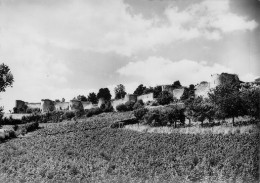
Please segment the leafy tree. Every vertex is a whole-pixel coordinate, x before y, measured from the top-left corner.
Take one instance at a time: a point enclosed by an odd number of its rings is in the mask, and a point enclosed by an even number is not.
[[[3,64],[0,65],[0,92],[5,92],[6,87],[9,87],[10,86],[11,88],[14,81],[13,75],[12,74],[8,66],[3,63]]]
[[[161,86],[158,86],[154,87],[153,94],[154,92],[154,98],[157,98],[160,94],[162,91],[162,87]]]
[[[138,95],[143,95],[146,88],[147,87],[143,86],[143,84],[140,84],[136,89],[134,92],[134,94],[140,96]]]
[[[251,116],[251,117],[260,119],[260,86],[251,86],[253,85],[247,87],[242,87],[241,90],[241,97],[245,111],[246,111],[247,115]]]
[[[92,93],[89,93],[88,97],[88,101],[89,101],[94,104],[97,104],[98,100],[96,95],[93,91]]]
[[[106,101],[110,100],[111,99],[111,95],[109,89],[107,88],[102,88],[100,89],[99,90],[99,91],[97,95],[98,100],[99,99],[102,98]]]
[[[173,97],[168,91],[165,91],[161,92],[161,93],[157,99],[158,103],[161,105],[165,105],[169,104],[171,104],[169,103],[173,101]]]
[[[116,86],[114,90],[115,92],[115,99],[120,99],[124,98],[126,94],[125,90],[125,86],[121,84],[120,84]]]
[[[59,99],[55,99],[55,103],[56,101],[57,103],[61,101]]]
[[[83,95],[78,95],[77,98],[77,100],[82,101],[88,101],[87,97]]]
[[[65,102],[65,98],[62,98],[62,102]]]
[[[234,126],[234,118],[239,116],[243,116],[245,113],[239,89],[237,85],[232,85],[224,83],[211,90],[211,92],[209,92],[209,98],[212,104],[213,104],[216,111],[216,117],[222,119],[228,118],[232,118],[232,122]]]
[[[153,87],[147,87],[149,88],[145,88],[145,91],[144,89],[143,94],[147,94],[155,92],[154,91]]]
[[[176,89],[182,87],[182,86],[179,80],[178,80],[174,82],[172,86],[175,90]]]

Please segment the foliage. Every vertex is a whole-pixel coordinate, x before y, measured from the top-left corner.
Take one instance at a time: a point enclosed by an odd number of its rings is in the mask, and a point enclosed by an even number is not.
[[[160,86],[156,86],[155,88],[154,86],[153,95],[154,93],[154,98],[158,98],[158,97],[162,91],[162,87]]]
[[[80,101],[88,101],[87,97],[83,95],[78,95],[76,99]]]
[[[109,89],[107,88],[102,88],[100,89],[99,90],[99,91],[97,95],[98,100],[99,99],[102,98],[106,101],[110,100],[111,99],[111,95]]]
[[[138,120],[143,120],[144,118],[144,117],[148,111],[148,109],[143,107],[141,108],[135,109],[134,111],[134,115],[137,119]]]
[[[86,112],[86,116],[88,117],[92,117],[90,116],[101,114],[103,112],[102,109],[101,110],[98,106],[97,108],[92,108],[86,111],[84,112]]]
[[[65,111],[63,115],[62,116],[63,119],[68,119],[69,120],[73,118],[74,116],[75,118],[75,113],[72,111]]]
[[[233,124],[234,122],[234,118],[240,116],[242,116],[246,114],[244,109],[242,100],[239,89],[236,85],[224,84],[222,84],[211,90],[212,91],[208,93],[210,101],[214,106],[216,113],[217,111],[216,116],[218,118],[233,118]]]
[[[172,85],[173,89],[176,89],[182,87],[182,86],[179,80],[175,81]]]
[[[3,63],[3,64],[0,65],[0,92],[5,92],[6,87],[9,87],[10,86],[11,88],[14,81],[14,78],[11,72],[9,67]]]
[[[249,183],[258,182],[259,174],[259,169],[258,142],[260,141],[259,134],[255,133],[251,134],[206,134],[202,135],[198,134],[185,134],[175,133],[169,134],[147,133],[139,133],[134,131],[118,129],[112,129],[108,127],[113,121],[124,119],[131,114],[129,113],[108,113],[90,118],[85,119],[82,123],[54,124],[48,124],[45,128],[38,130],[28,138],[19,138],[0,144],[0,182],[103,182],[152,182],[156,183],[163,182],[210,182],[214,183],[221,182],[245,182]]]
[[[116,86],[114,90],[115,92],[115,99],[120,99],[124,98],[126,94],[125,90],[125,86],[121,84],[120,84]]]
[[[133,109],[134,110],[135,110],[139,108],[142,108],[144,106],[144,102],[141,100],[139,100],[134,104]]]
[[[145,91],[144,89],[143,94],[147,94],[155,92],[154,91],[153,87],[147,87],[149,88],[145,88]]]
[[[251,116],[251,117],[260,119],[260,87],[258,86],[248,86],[248,88],[242,87],[241,90],[241,98],[243,105],[243,106],[245,110],[247,115]]]
[[[119,112],[124,112],[128,111],[128,109],[126,105],[124,104],[120,104],[116,106],[116,110]]]
[[[165,126],[174,124],[175,127],[177,127],[177,121],[180,121],[183,125],[185,121],[185,117],[183,111],[184,110],[180,110],[176,108],[178,107],[162,107],[160,108],[154,109],[150,109],[146,114],[144,117],[145,119],[145,123],[151,126]]]
[[[98,102],[98,100],[96,95],[93,91],[92,93],[89,93],[88,98],[87,97],[88,101],[89,101],[93,104],[97,104]]]
[[[21,124],[23,125],[18,125],[18,127],[16,131],[17,135],[21,134],[24,135],[28,132],[34,131],[35,130],[39,128],[39,123],[37,122],[29,122],[31,123]]]
[[[133,94],[137,95],[140,96],[138,95],[143,95],[146,88],[143,84],[140,84],[136,89]]]
[[[163,91],[158,97],[157,100],[160,105],[164,105],[171,104],[169,103],[173,101],[173,96],[167,91]]]
[[[100,107],[100,109],[104,112],[113,112],[114,110],[112,105],[110,101],[105,101],[105,103],[103,103]]]
[[[132,111],[133,109],[133,107],[135,103],[134,101],[128,101],[124,104],[126,105],[128,111]]]

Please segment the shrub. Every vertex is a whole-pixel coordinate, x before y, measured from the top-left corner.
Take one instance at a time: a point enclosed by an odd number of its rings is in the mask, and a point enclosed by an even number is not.
[[[132,111],[133,109],[133,105],[134,107],[135,102],[131,101],[127,101],[125,104],[127,108],[127,111]]]
[[[116,106],[116,110],[119,112],[123,112],[128,111],[128,109],[126,105],[124,104],[118,104],[120,105]]]
[[[114,108],[113,110],[113,106],[112,106],[110,101],[107,101],[101,105],[100,108],[103,112],[113,112]]]
[[[134,104],[133,109],[135,110],[143,107],[144,105],[143,101],[141,100],[139,100]]]
[[[164,105],[171,104],[169,103],[173,101],[173,96],[167,91],[163,91],[159,96],[157,99],[157,100],[160,105]]]
[[[103,111],[99,108],[92,108],[90,109],[89,109],[86,115],[88,117],[92,117],[90,116],[101,114]]]
[[[20,135],[21,134],[23,135],[28,132],[33,131],[39,128],[39,123],[37,122],[30,122],[32,123],[23,124],[18,126],[16,133],[16,135]]]
[[[152,106],[158,106],[159,105],[157,101],[153,101],[149,104]]]
[[[72,111],[66,111],[63,115],[63,119],[67,120],[68,119],[69,120],[73,118],[74,116],[75,118],[75,113]]]
[[[185,118],[183,110],[178,110],[177,108],[173,107],[164,107],[162,108],[149,110],[145,115],[144,117],[146,125],[147,124],[153,126],[162,126],[171,125],[174,123],[175,128],[177,124],[177,121],[179,121],[183,124],[185,120]]]
[[[31,108],[27,108],[26,111],[27,114],[29,114],[33,113],[33,110]]]
[[[144,117],[148,111],[149,110],[143,107],[141,108],[137,108],[139,109],[134,110],[134,116],[139,120],[143,120],[144,118]]]

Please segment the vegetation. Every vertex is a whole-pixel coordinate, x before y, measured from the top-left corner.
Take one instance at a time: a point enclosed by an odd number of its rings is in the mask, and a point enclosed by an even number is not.
[[[98,99],[102,98],[106,101],[109,101],[111,99],[111,95],[109,89],[107,88],[102,88],[100,89],[99,90],[99,91],[97,95],[97,96]]]
[[[126,94],[125,87],[124,85],[120,84],[116,86],[114,90],[115,92],[115,99],[120,99],[124,98]]]
[[[76,99],[80,101],[88,101],[87,97],[83,95],[78,95]]]
[[[11,72],[9,67],[3,63],[3,64],[0,65],[0,92],[4,92],[7,90],[4,90],[8,87],[12,87],[14,80],[14,78]]]
[[[257,182],[259,175],[258,161],[259,163],[258,151],[259,133],[243,134],[229,134],[225,135],[221,134],[185,134],[175,133],[169,134],[141,133],[129,130],[108,128],[112,121],[124,119],[132,113],[107,113],[106,114],[84,119],[82,123],[64,123],[50,124],[39,130],[33,133],[31,137],[15,139],[1,144],[0,149],[0,182],[116,182],[230,182]]]
[[[98,102],[97,95],[93,92],[91,93],[89,93],[88,97],[88,101],[89,101],[94,104],[97,104]]]
[[[168,91],[164,91],[158,96],[157,100],[160,105],[165,105],[169,104],[173,101],[173,97]]]

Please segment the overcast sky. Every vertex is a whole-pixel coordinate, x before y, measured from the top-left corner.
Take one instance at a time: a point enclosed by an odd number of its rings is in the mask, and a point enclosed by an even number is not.
[[[64,97],[67,101],[80,94],[87,95],[91,91],[96,91],[103,87],[109,87],[112,94],[115,86],[121,83],[126,86],[127,93],[132,93],[139,84],[150,86],[161,84],[170,84],[179,79],[183,85],[196,84],[210,78],[210,74],[228,72],[238,74],[241,80],[248,81],[253,80],[260,75],[260,1],[254,0],[105,0],[0,0],[0,63],[5,63],[11,68],[15,81],[12,88],[8,88],[5,93],[0,94],[0,104],[8,110],[13,108],[15,100],[19,99],[30,102],[40,102],[42,98],[57,99]]]

